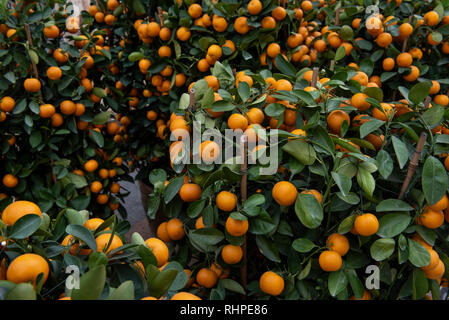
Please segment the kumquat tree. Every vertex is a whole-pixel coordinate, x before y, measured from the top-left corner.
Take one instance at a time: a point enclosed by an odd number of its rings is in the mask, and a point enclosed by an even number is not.
[[[367,0],[171,0],[96,0],[84,9],[69,1],[5,1],[0,2],[0,213],[0,300],[439,300],[447,298],[449,263],[449,1]],[[122,183],[139,184],[152,234],[130,231],[134,211],[124,209],[130,192]]]

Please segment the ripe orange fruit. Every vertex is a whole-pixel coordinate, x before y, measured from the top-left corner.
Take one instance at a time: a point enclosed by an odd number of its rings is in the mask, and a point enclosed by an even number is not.
[[[88,172],[94,172],[98,167],[98,162],[96,160],[92,159],[90,160],[88,160],[84,165],[84,169]]]
[[[252,0],[248,3],[247,7],[248,13],[252,15],[258,15],[262,10],[262,6],[263,8],[262,2],[259,0]]]
[[[373,108],[372,115],[375,118],[384,121],[388,121],[388,120],[394,113],[394,111],[392,105],[387,103],[381,103],[381,106],[382,110],[376,109],[378,108]]]
[[[156,258],[158,263],[158,267],[162,266],[168,262],[169,252],[168,248],[163,241],[157,238],[150,238],[145,241],[145,242],[147,246],[151,249]]]
[[[8,267],[6,276],[7,280],[13,282],[17,284],[22,283],[32,282],[34,287],[36,285],[36,281],[39,274],[43,273],[42,283],[45,283],[48,277],[50,271],[49,266],[47,262],[42,256],[32,253],[27,253],[19,256],[12,261]]]
[[[371,106],[369,102],[366,101],[366,99],[369,96],[363,93],[357,93],[353,95],[351,99],[351,104],[355,107],[360,111],[364,111],[368,110]]]
[[[364,288],[364,292],[362,297],[360,298],[362,299],[358,299],[354,296],[352,296],[348,299],[351,300],[371,300],[371,296],[370,292],[365,289]]]
[[[215,31],[219,32],[223,32],[227,29],[228,25],[228,24],[225,18],[217,15],[214,15],[212,21],[212,25]]]
[[[167,230],[167,222],[164,222],[160,224],[157,229],[157,233],[156,233],[158,238],[165,242],[169,242],[172,240],[169,236]]]
[[[178,240],[182,239],[185,235],[183,224],[181,220],[177,218],[172,218],[167,222],[166,226],[166,230],[168,235],[171,240]]]
[[[348,239],[345,236],[338,233],[333,233],[327,238],[326,243],[327,247],[332,251],[334,251],[343,256],[348,252],[350,247]]]
[[[270,43],[267,48],[267,54],[269,57],[274,58],[281,53],[281,48],[279,44],[275,43]]]
[[[387,48],[391,43],[392,41],[392,37],[390,33],[384,32],[380,34],[379,34],[376,39],[375,42],[376,40],[377,45],[383,48]]]
[[[275,184],[272,190],[272,194],[273,198],[279,205],[284,206],[289,206],[295,203],[297,196],[298,192],[296,188],[291,182],[285,181],[280,181]]]
[[[55,110],[56,111],[54,106],[50,104],[42,104],[44,105],[40,105],[40,116],[43,118],[50,118],[55,114]]]
[[[396,57],[396,62],[398,66],[403,68],[411,66],[412,62],[413,62],[413,58],[411,54],[407,52],[403,52]]]
[[[431,259],[428,265],[424,267],[420,268],[424,271],[428,271],[438,266],[440,260],[439,257],[438,253],[435,250],[431,249],[430,248],[429,252]]]
[[[0,110],[4,111],[5,112],[11,112],[14,108],[15,104],[15,100],[12,98],[8,96],[6,96],[2,98],[0,104]]]
[[[208,268],[203,268],[198,271],[198,272],[196,276],[196,280],[198,284],[199,285],[206,288],[210,288],[214,287],[217,282],[218,278],[215,272],[211,270]]]
[[[171,57],[172,51],[171,53],[171,48],[168,46],[162,46],[158,49],[158,53],[159,57],[163,58],[164,57]]]
[[[364,236],[368,236],[372,235],[376,233],[379,227],[379,223],[378,220],[376,216],[370,213],[366,213],[357,216],[354,222],[354,227],[356,232],[361,235]]]
[[[217,207],[221,210],[226,212],[230,212],[234,210],[236,206],[237,202],[237,196],[234,194],[230,192],[226,191],[221,191],[216,197],[216,201]]]
[[[102,190],[103,186],[101,182],[97,181],[95,181],[91,183],[90,190],[94,193],[98,193]]]
[[[186,183],[181,188],[180,187],[179,194],[181,198],[184,202],[193,202],[199,199],[200,199],[202,191],[201,192],[201,188],[198,184],[192,183]]]
[[[423,19],[424,17],[424,23],[429,26],[434,26],[438,24],[439,20],[439,16],[437,12],[435,11],[430,11],[426,13],[425,12]]]
[[[300,193],[303,194],[309,194],[314,195],[317,200],[321,205],[322,201],[322,196],[320,192],[314,189],[308,189],[310,190],[305,190]]]
[[[437,280],[442,278],[441,277],[444,275],[445,270],[445,266],[443,262],[440,260],[439,259],[437,266],[429,270],[424,271],[425,276],[429,279]]]
[[[111,238],[112,234],[108,233],[107,233],[99,235],[96,239],[97,249],[98,252],[103,252],[106,248]],[[114,250],[124,245],[122,241],[118,236],[114,234],[110,245],[105,252],[106,254],[113,250]]]
[[[259,280],[259,284],[261,291],[268,294],[273,296],[277,296],[281,294],[284,289],[284,279],[273,271],[265,271],[261,276]]]
[[[323,271],[332,272],[339,270],[342,264],[342,260],[341,256],[338,252],[334,251],[326,250],[321,253],[318,261],[320,266]]]
[[[382,63],[382,66],[385,71],[390,71],[394,69],[395,64],[395,60],[392,58],[385,58]]]
[[[290,81],[289,81],[285,79],[280,79],[276,81],[274,87],[275,85],[275,89],[279,91],[283,90],[286,91],[291,91],[293,90],[293,86]]]
[[[53,66],[51,67],[49,67],[46,72],[48,78],[52,80],[57,80],[61,78],[62,76],[62,71],[59,67]]]
[[[201,300],[201,298],[195,295],[188,292],[179,292],[175,294],[170,300]]]
[[[437,202],[431,206],[430,205],[430,209],[434,210],[435,211],[440,211],[444,210],[449,207],[449,199],[447,195],[445,193],[442,198]]]
[[[427,228],[432,229],[436,229],[440,227],[444,222],[444,215],[442,211],[435,211],[428,207],[425,207],[421,215],[419,217],[419,222]]]
[[[34,93],[40,91],[41,87],[41,84],[39,80],[35,78],[29,78],[24,81],[24,87],[26,91]]]
[[[230,217],[226,220],[226,229],[228,233],[232,236],[239,237],[245,234],[248,230],[249,224],[248,225],[248,220],[236,220]]]
[[[180,41],[186,41],[190,38],[191,34],[190,29],[189,29],[185,27],[180,27],[177,31],[176,33],[177,37]]]
[[[221,254],[223,261],[227,264],[235,264],[241,261],[243,254],[242,247],[229,244],[225,245],[222,249]]]
[[[95,231],[96,231],[99,226],[104,222],[104,220],[99,218],[91,218],[84,223],[84,228],[85,226],[88,230]],[[109,229],[108,227],[106,230]]]
[[[420,74],[420,71],[418,67],[411,65],[413,66],[410,66],[411,69],[409,74],[403,76],[403,79],[409,82],[413,82],[417,80]]]
[[[286,10],[283,7],[279,6],[272,10],[271,14],[274,19],[278,21],[280,21],[284,20],[287,14]]]
[[[188,9],[188,12],[190,16],[194,19],[195,19],[199,18],[202,14],[202,9],[201,5],[195,3],[191,5],[190,5]]]
[[[247,23],[247,17],[241,16],[234,21],[234,28],[237,33],[241,34],[245,34],[249,32],[250,28],[250,27]]]
[[[2,213],[1,218],[4,223],[9,226],[13,226],[17,220],[24,216],[28,214],[33,214],[37,215],[41,217],[42,215],[40,208],[34,203],[29,201],[21,200],[20,201],[16,201],[12,203],[5,208]]]
[[[348,114],[345,111],[336,109],[338,110],[334,110],[330,113],[329,114],[327,118],[327,123],[329,128],[331,132],[339,134],[341,133],[341,126],[345,120],[348,124],[349,127],[350,123],[350,118]]]
[[[43,32],[46,38],[53,39],[57,38],[58,37],[60,32],[58,27],[55,25],[51,25],[53,26],[45,27],[44,26]]]
[[[66,100],[62,102],[61,101],[60,108],[61,113],[66,115],[70,115],[75,113],[76,109],[75,103],[69,100]]]
[[[362,86],[366,86],[369,80],[367,74],[361,71],[357,71],[357,74],[350,79],[356,81]]]
[[[240,129],[244,131],[247,127],[248,125],[248,121],[246,117],[240,114],[236,113],[234,113],[229,117],[227,122],[229,128],[235,130]]]
[[[410,36],[413,32],[413,26],[407,22],[400,25],[398,30],[399,32],[400,37],[405,38]]]
[[[432,86],[429,92],[429,94],[437,94],[440,90],[440,83],[438,81],[434,80],[432,80]]]
[[[261,22],[261,27],[264,29],[274,29],[276,26],[276,21],[273,17],[267,16],[268,17],[264,17]]]
[[[69,250],[69,254],[74,255],[80,254],[81,255],[88,255],[93,251],[90,249],[81,249],[80,251],[80,244],[78,240],[77,242],[77,239],[71,235],[67,235],[63,240],[61,244],[61,245],[65,247],[70,246]],[[65,254],[65,251],[62,253]]]

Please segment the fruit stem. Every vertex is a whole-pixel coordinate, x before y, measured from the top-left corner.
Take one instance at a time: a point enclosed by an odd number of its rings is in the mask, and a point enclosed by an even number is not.
[[[416,171],[421,153],[427,138],[427,134],[426,132],[422,132],[416,148],[415,150],[412,158],[409,165],[406,177],[401,188],[401,191],[398,197],[398,199],[402,199],[405,193],[408,188],[413,177]]]
[[[243,206],[247,198],[247,177],[248,157],[247,159],[248,143],[247,136],[242,134],[241,139],[242,149],[243,162],[241,166],[241,171],[242,175],[241,182],[241,194],[242,204]],[[241,278],[243,287],[246,293],[247,281],[247,239],[245,234],[243,245],[243,265],[241,268]],[[242,297],[246,300],[246,295]]]

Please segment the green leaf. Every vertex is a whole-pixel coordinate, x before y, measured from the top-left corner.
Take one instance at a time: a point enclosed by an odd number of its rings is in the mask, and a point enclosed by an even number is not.
[[[204,208],[206,204],[207,199],[201,199],[191,203],[187,209],[187,216],[190,218],[196,218],[200,215]]]
[[[219,280],[219,285],[222,284],[225,289],[230,291],[244,295],[245,295],[245,291],[243,287],[236,281],[231,279],[223,279]]]
[[[109,298],[109,300],[134,300],[134,284],[132,280],[128,280],[122,283],[121,283],[119,287],[115,289]]]
[[[330,294],[334,297],[344,290],[347,286],[348,285],[348,281],[347,277],[345,273],[341,268],[340,270],[333,272],[330,273],[328,279],[328,287]]]
[[[170,181],[165,190],[164,195],[164,200],[166,204],[170,202],[176,195],[178,193],[184,182],[184,178],[185,177],[181,176]]]
[[[278,250],[276,244],[269,238],[265,236],[259,235],[257,236],[256,237],[256,243],[261,253],[267,258],[272,261],[280,263],[281,261]]]
[[[411,211],[415,209],[404,201],[396,199],[386,199],[382,201],[377,205],[376,210],[377,212],[398,211]]]
[[[379,239],[377,240],[371,245],[370,250],[371,255],[374,260],[379,261],[385,260],[393,254],[395,247],[395,240],[390,238],[382,238],[384,239]]]
[[[6,300],[36,300],[36,293],[32,285],[28,283],[19,283],[13,288],[9,291],[6,297]]]
[[[403,142],[398,138],[396,136],[392,136],[392,141],[395,152],[399,164],[400,170],[404,167],[408,160],[409,156],[409,152],[404,142]]]
[[[338,233],[343,234],[347,233],[348,232],[352,229],[356,216],[357,215],[350,215],[341,221],[338,228]]]
[[[100,265],[95,268],[90,270],[81,276],[80,281],[80,285],[79,289],[73,289],[71,295],[72,300],[98,300],[102,293],[105,285],[106,279],[106,268],[104,265]]]
[[[108,111],[103,111],[105,112],[101,112],[95,115],[92,121],[92,124],[97,125],[101,125],[106,123],[111,117],[111,113]]]
[[[364,293],[364,287],[361,281],[358,277],[356,271],[353,269],[346,269],[345,271],[346,275],[349,280],[350,285],[354,294],[357,299],[361,299]]]
[[[158,168],[160,169],[155,169],[150,172],[149,177],[149,181],[154,185],[158,182],[160,182],[165,183],[165,182],[167,178],[167,174],[164,169],[162,169]]]
[[[244,103],[245,103],[249,100],[250,94],[250,89],[249,85],[245,82],[239,82],[238,87],[238,93],[243,102]]]
[[[346,53],[346,50],[344,46],[340,46],[340,48],[339,46],[336,52],[335,57],[334,59],[335,61],[336,62],[344,58]]]
[[[33,131],[29,138],[29,142],[32,148],[37,148],[35,147],[39,146],[42,141],[42,136],[40,131]]]
[[[306,253],[312,250],[316,246],[313,242],[308,239],[304,238],[299,238],[295,240],[294,240],[292,244],[292,248],[297,251],[301,253]]]
[[[178,273],[178,270],[174,269],[164,269],[164,270],[157,274],[154,279],[150,282],[150,286],[149,290],[150,296],[152,296],[156,298],[159,298],[165,294],[170,287],[174,281]]]
[[[386,179],[391,175],[394,166],[393,161],[391,157],[388,152],[384,150],[380,150],[377,155],[376,162],[377,160],[377,165],[379,172],[382,176],[385,180]]]
[[[73,183],[76,189],[78,189],[86,187],[88,184],[84,176],[78,175],[79,174],[68,173],[66,177],[69,179],[70,183]]]
[[[304,165],[312,165],[315,161],[316,157],[316,153],[313,147],[307,143],[301,140],[293,140],[290,141],[282,147],[282,150],[286,152],[291,155]]]
[[[104,145],[104,140],[103,135],[99,132],[95,130],[91,129],[89,130],[90,134],[90,137],[101,149]]]
[[[369,134],[373,132],[385,124],[385,122],[377,119],[371,119],[371,120],[362,124],[360,128],[360,137],[363,138],[367,136]]]
[[[215,245],[216,245],[225,238],[222,232],[214,228],[200,228],[202,229],[193,230],[189,232],[188,236],[192,243],[205,252],[207,252],[215,250]]]
[[[380,88],[374,87],[367,87],[362,91],[370,97],[377,100],[378,102],[382,102],[383,100],[383,92]]]
[[[389,213],[380,218],[379,223],[379,228],[376,235],[387,238],[392,238],[401,233],[407,228],[410,223],[412,219],[408,214],[393,213]]]
[[[413,272],[413,280],[412,297],[414,300],[423,298],[425,295],[429,290],[429,283],[423,271],[419,269],[414,269]]]
[[[432,129],[439,125],[443,120],[444,114],[446,109],[440,105],[435,104],[433,107],[427,110],[422,114],[422,118],[428,126]]]
[[[375,186],[375,182],[374,178],[370,172],[362,167],[359,167],[358,171],[357,178],[358,183],[363,190],[364,191],[370,196],[372,197],[374,192]]]
[[[323,218],[323,209],[321,205],[316,198],[316,197],[310,194],[299,194],[296,200],[295,205],[295,210],[296,214],[303,225],[310,229],[314,229],[321,225]]]
[[[71,235],[72,235],[80,240],[85,243],[88,247],[94,251],[97,251],[97,246],[96,241],[94,237],[90,231],[85,227],[83,225],[75,224],[71,224],[66,227],[66,232]]]
[[[161,196],[153,193],[149,195],[148,199],[148,203],[147,216],[151,219],[155,219],[157,213],[159,209],[161,200]]]
[[[219,101],[214,102],[211,107],[211,110],[215,112],[223,112],[232,111],[236,109],[236,106],[230,102],[228,101],[223,100],[219,100]]]
[[[255,195],[251,195],[245,202],[243,208],[243,210],[246,210],[252,208],[257,207],[265,203],[265,198],[263,195],[259,194],[253,194]]]
[[[296,75],[296,68],[291,64],[280,54],[275,57],[275,63],[276,67],[281,73],[286,75],[288,76],[295,77]]]
[[[104,98],[107,97],[107,94],[105,90],[101,88],[95,87],[92,90],[92,94],[93,94],[98,97],[100,98]]]
[[[409,238],[408,240],[409,252],[409,261],[416,267],[423,267],[429,265],[431,258],[430,254],[426,248],[417,242]]]
[[[423,102],[428,95],[431,87],[431,83],[426,81],[427,82],[421,82],[415,85],[410,89],[409,93],[409,97],[408,97],[410,101],[416,104]]]
[[[41,216],[34,214],[26,214],[19,219],[15,222],[11,229],[10,238],[15,239],[24,239],[30,236],[40,227],[41,223]]]
[[[347,196],[349,193],[352,185],[352,181],[351,178],[346,175],[333,171],[331,174],[334,180],[338,186],[343,196]]]
[[[441,162],[436,158],[430,155],[426,160],[424,164],[422,175],[422,185],[423,191],[427,201],[431,205],[433,205],[440,200],[446,192],[449,186],[449,182],[447,174],[445,168]]]

